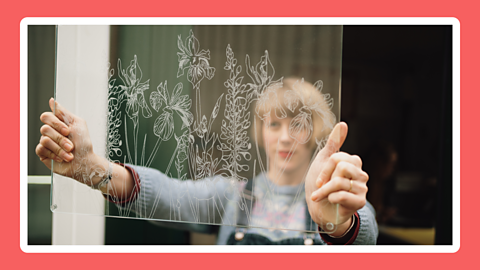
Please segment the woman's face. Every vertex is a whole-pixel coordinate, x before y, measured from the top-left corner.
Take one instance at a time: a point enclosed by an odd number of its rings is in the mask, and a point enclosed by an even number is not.
[[[284,173],[289,175],[298,173],[302,177],[308,168],[312,157],[313,151],[311,148],[307,147],[307,144],[301,144],[289,135],[289,128],[292,123],[292,117],[288,117],[281,119],[273,116],[266,120],[269,125],[263,125],[262,134],[263,132],[264,145],[269,165],[269,171],[273,171],[277,177]]]

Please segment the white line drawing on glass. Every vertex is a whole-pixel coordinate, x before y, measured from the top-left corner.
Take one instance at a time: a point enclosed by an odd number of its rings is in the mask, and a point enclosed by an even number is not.
[[[118,95],[119,87],[114,85],[116,80],[115,78],[111,78],[114,76],[114,69],[110,67],[110,63],[108,63],[107,71],[108,75],[108,86],[107,125],[107,135],[106,154],[107,158],[111,161],[119,161],[115,159],[122,156],[122,151],[120,148],[122,145],[121,135],[119,132],[119,128],[121,125],[121,118],[122,112],[120,111],[120,107],[121,103],[116,96]]]
[[[191,106],[191,101],[188,95],[181,95],[183,87],[183,83],[178,83],[173,90],[171,98],[167,86],[167,81],[164,83],[160,83],[155,92],[151,93],[150,98],[150,103],[153,109],[158,112],[162,105],[165,104],[162,110],[162,113],[155,121],[153,129],[154,133],[158,138],[149,160],[146,162],[145,166],[149,167],[159,147],[161,141],[169,141],[173,134],[174,130],[173,112],[179,115],[182,121],[182,129],[189,128],[193,121],[193,115],[189,110]],[[175,156],[175,152],[174,154],[171,156]]]
[[[278,92],[283,86],[283,77],[275,79],[275,70],[267,50],[256,65],[251,65],[250,56],[245,54],[245,72],[248,77],[242,76],[242,66],[238,64],[230,44],[226,47],[226,62],[223,69],[229,73],[229,77],[224,83],[227,92],[219,96],[209,116],[202,114],[200,97],[201,81],[205,78],[211,80],[217,70],[209,65],[210,51],[202,49],[198,40],[190,30],[189,36],[183,41],[178,35],[177,45],[180,52],[177,53],[179,63],[177,77],[185,76],[195,92],[195,113],[190,112],[192,101],[188,94],[182,95],[183,83],[179,82],[170,91],[166,80],[159,83],[155,90],[151,91],[147,103],[145,97],[150,87],[150,79],[142,80],[142,72],[136,54],[126,69],[122,69],[122,61],[118,58],[117,67],[121,83],[114,77],[115,71],[109,68],[108,101],[108,120],[107,157],[113,161],[123,154],[120,147],[125,143],[126,153],[122,162],[148,167],[152,164],[163,142],[175,139],[176,145],[164,174],[171,176],[170,170],[174,167],[178,179],[186,180],[189,175],[192,180],[215,190],[215,181],[220,177],[231,179],[231,185],[220,193],[213,191],[209,197],[203,197],[186,189],[171,191],[175,195],[170,198],[170,219],[182,221],[180,200],[187,196],[194,222],[219,223],[215,218],[215,211],[223,212],[225,207],[215,200],[215,196],[224,196],[229,200],[236,197],[241,199],[237,203],[239,210],[245,212],[250,222],[252,214],[241,190],[247,179],[242,173],[250,170],[249,161],[255,170],[264,173],[269,171],[270,162],[269,158],[262,163],[258,141],[262,138],[252,138],[256,147],[253,147],[249,132],[255,125],[256,119],[251,114],[257,114],[264,127],[269,127],[272,116],[281,119],[287,118],[287,111],[301,111],[292,118],[289,128],[289,136],[295,140],[289,154],[295,152],[298,144],[304,144],[312,139],[313,130],[312,113],[322,117],[335,117],[331,111],[333,100],[328,94],[321,94],[315,97],[324,97],[321,101],[305,94],[301,86],[305,80],[299,80],[292,90],[287,90],[283,99],[285,104],[281,103]],[[151,130],[156,139],[155,146],[151,149],[145,149],[148,134],[139,134],[140,117],[156,119]],[[155,197],[154,207],[148,212],[140,213],[141,206],[135,203],[126,209],[119,208],[120,215],[127,216],[132,209],[140,217],[153,218],[161,198],[162,188]],[[278,207],[269,198],[276,195],[269,185],[263,197],[263,206],[255,210],[261,215]],[[212,125],[219,115],[222,105],[224,108],[220,134],[212,131]],[[199,204],[208,204],[209,212],[205,221],[199,216]],[[175,133],[174,115],[179,115],[181,122],[180,134]],[[292,221],[295,206],[291,205],[286,212],[290,213],[284,226]],[[323,89],[323,82],[318,80],[315,84],[316,89],[320,94]],[[276,227],[277,223],[257,224],[257,226]],[[124,139],[119,134],[123,115]],[[322,140],[315,139],[317,150],[322,146]],[[298,190],[295,201],[303,199]],[[214,155],[215,150],[222,152],[220,157]],[[121,112],[121,104],[125,104],[125,113]],[[234,225],[233,221],[221,221],[228,224]],[[127,130],[133,123],[133,132]],[[327,130],[334,126],[325,126]],[[207,181],[197,181],[203,179],[211,179]],[[143,145],[139,142],[143,137]],[[288,158],[284,166],[288,166]],[[251,82],[245,82],[249,78]]]
[[[141,109],[143,117],[148,118],[152,117],[152,113],[145,100],[144,93],[149,87],[149,83],[150,79],[144,82],[140,82],[142,79],[142,72],[137,60],[137,56],[135,55],[133,60],[131,60],[130,64],[127,68],[127,70],[122,69],[121,59],[118,60],[118,74],[124,85],[119,85],[119,98],[120,102],[126,101],[126,115],[133,121],[133,137],[134,155],[133,159],[130,152],[128,142],[127,132],[125,132],[125,136],[128,158],[129,162],[133,164],[137,164],[138,153],[137,153],[139,122],[139,112]],[[145,153],[141,152],[141,162],[143,165],[144,161]],[[127,129],[127,124],[126,117],[124,115],[125,129]]]
[[[210,50],[200,50],[200,44],[198,40],[194,35],[191,29],[189,35],[185,40],[184,44],[179,34],[177,44],[179,51],[177,53],[179,64],[177,78],[183,76],[186,68],[187,70],[187,79],[192,85],[195,92],[196,104],[196,120],[194,120],[193,126],[189,138],[190,147],[189,164],[190,174],[193,180],[208,179],[216,179],[219,172],[218,167],[221,161],[219,157],[214,158],[214,149],[218,145],[219,135],[211,131],[212,125],[219,113],[223,94],[218,98],[216,103],[208,120],[206,115],[201,113],[200,88],[200,82],[205,78],[211,80],[215,74],[215,68],[209,66],[210,54]],[[207,203],[214,198],[211,197],[205,198],[196,193],[191,195],[191,200],[192,212],[195,216],[195,221],[200,222],[197,209],[200,203]],[[214,189],[214,184],[209,181],[203,181],[201,182],[209,188]],[[198,139],[198,143],[195,143],[194,133]],[[209,217],[206,219],[211,222]]]
[[[248,131],[251,125],[249,108],[253,97],[253,87],[242,83],[244,77],[239,75],[242,70],[240,65],[237,66],[237,61],[229,44],[226,49],[227,61],[224,69],[230,72],[230,77],[225,83],[228,92],[225,99],[226,103],[224,114],[226,121],[222,119],[221,138],[224,142],[217,148],[222,151],[222,159],[225,163],[221,168],[229,172],[228,174],[224,173],[222,175],[226,177],[230,177],[236,180],[247,181],[247,178],[243,177],[237,173],[249,170],[249,165],[239,163],[243,159],[250,162],[251,156],[249,152],[251,145],[249,141]]]
[[[201,117],[200,87],[200,83],[205,77],[210,80],[212,79],[215,73],[215,68],[210,66],[208,61],[210,60],[210,50],[199,50],[200,45],[199,41],[194,35],[191,29],[189,36],[185,40],[184,44],[181,38],[181,35],[178,36],[177,44],[180,51],[177,53],[178,57],[179,65],[177,74],[177,78],[185,74],[184,73],[185,69],[188,69],[187,74],[187,80],[192,83],[193,86],[196,93],[196,104],[197,126],[202,123],[199,117]]]

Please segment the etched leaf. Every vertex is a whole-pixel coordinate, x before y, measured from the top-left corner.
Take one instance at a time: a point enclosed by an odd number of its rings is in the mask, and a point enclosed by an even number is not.
[[[182,126],[181,128],[183,129],[189,126],[193,123],[193,115],[190,111],[186,110],[176,110],[182,121]]]
[[[217,100],[217,101],[214,108],[212,112],[212,119],[215,119],[217,116],[219,112],[221,101],[223,97],[224,94],[222,94]]]

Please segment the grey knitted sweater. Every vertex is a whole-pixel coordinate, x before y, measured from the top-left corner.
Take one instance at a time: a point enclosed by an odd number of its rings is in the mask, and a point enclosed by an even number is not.
[[[122,206],[122,211],[134,211],[137,217],[151,220],[157,225],[206,233],[211,232],[212,227],[205,224],[220,224],[220,229],[216,244],[226,244],[227,239],[236,230],[238,211],[243,211],[239,198],[245,185],[220,177],[195,181],[182,181],[170,178],[156,169],[128,165],[138,174],[141,187],[135,199]],[[253,195],[261,199],[253,207],[251,212],[250,227],[246,232],[261,235],[273,241],[291,238],[305,238],[305,232],[295,230],[303,230],[316,231],[316,224],[311,224],[309,228],[305,228],[305,218],[304,185],[292,186],[279,186],[274,183],[263,174],[259,174],[253,180]],[[376,244],[378,230],[373,207],[368,203],[357,212],[360,219],[360,226],[358,234],[353,244],[363,245]],[[318,233],[314,233],[310,236],[315,237],[315,242],[324,243]],[[169,222],[157,221],[164,220]]]

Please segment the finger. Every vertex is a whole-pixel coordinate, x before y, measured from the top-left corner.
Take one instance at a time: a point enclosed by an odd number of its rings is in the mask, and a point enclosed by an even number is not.
[[[50,98],[49,103],[49,105],[52,111],[55,115],[56,116],[68,126],[69,124],[73,122],[74,115],[65,108],[59,104],[60,103],[56,101],[52,98]]]
[[[341,162],[345,162],[350,163],[359,168],[361,168],[362,164],[361,160],[358,156],[352,155],[342,152],[338,153],[332,154],[326,163],[323,167],[316,181],[317,188],[318,187],[319,187],[330,179],[334,177],[333,173],[336,169],[338,164]]]
[[[49,137],[45,136],[42,136],[40,140],[40,144],[47,149],[52,152],[63,160],[68,162],[72,160],[73,160],[73,155],[70,153],[65,152],[62,148]]]
[[[341,205],[346,208],[351,209],[357,210],[365,206],[366,202],[365,196],[351,193],[346,191],[338,191],[340,192],[335,192],[330,194],[328,197],[328,201],[332,203],[333,204],[337,204]]]
[[[50,149],[45,148],[42,144],[38,144],[36,148],[36,153],[39,158],[42,162],[47,161],[52,159],[58,162],[62,162],[62,159],[49,150]]]
[[[337,177],[326,183],[320,188],[313,192],[312,191],[311,200],[314,201],[318,202],[326,198],[330,193],[335,192],[341,190],[346,190],[348,191],[350,187],[350,183],[349,179],[338,177]]]
[[[352,179],[357,181],[366,182],[368,178],[368,177],[366,173],[362,171],[362,169],[349,162],[345,161],[341,161],[339,162],[338,162],[333,173],[332,174],[331,178],[341,177],[343,178]]]
[[[317,202],[318,202],[328,197],[330,194],[341,191],[345,191],[350,193],[355,194],[361,195],[366,193],[368,189],[366,185],[366,182],[358,181],[340,177],[335,177],[330,181],[325,184],[319,189],[313,192],[312,191],[311,200]]]
[[[326,144],[324,148],[319,152],[317,156],[321,159],[323,160],[328,158],[333,154],[339,151],[345,140],[348,132],[348,127],[346,123],[345,122],[341,122],[336,124],[333,130],[330,134]]]
[[[49,112],[45,112],[40,116],[40,120],[45,124],[50,126],[58,132],[64,136],[68,136],[70,133],[70,131],[67,125],[54,115],[53,113]]]
[[[49,137],[65,150],[67,152],[71,152],[73,149],[73,143],[67,138],[56,131],[55,129],[48,125],[43,125],[40,130],[41,134],[45,136]]]

